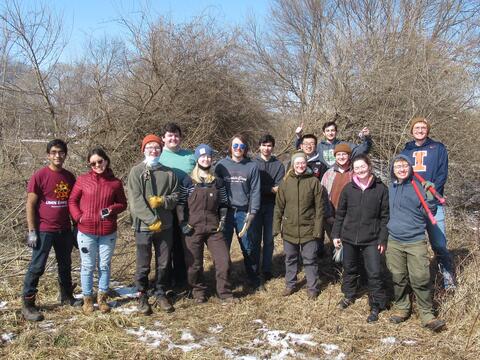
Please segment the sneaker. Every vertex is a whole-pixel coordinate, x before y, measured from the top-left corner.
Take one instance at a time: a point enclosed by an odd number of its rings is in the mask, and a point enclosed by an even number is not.
[[[354,304],[355,300],[356,299],[347,298],[343,298],[338,302],[337,307],[338,308],[342,310],[346,309],[347,308],[353,304]]]
[[[282,297],[283,295],[284,297],[292,295],[295,291],[295,288],[288,288],[288,287],[284,289],[282,293]]]
[[[380,310],[378,307],[372,307],[369,316],[368,316],[366,321],[369,323],[378,321],[378,317]]]
[[[155,305],[159,307],[164,311],[168,313],[170,313],[174,311],[175,310],[166,296],[158,295],[160,296],[157,296],[155,301]]]
[[[434,319],[424,325],[426,328],[434,332],[440,332],[446,325],[446,323],[442,320],[438,319]]]

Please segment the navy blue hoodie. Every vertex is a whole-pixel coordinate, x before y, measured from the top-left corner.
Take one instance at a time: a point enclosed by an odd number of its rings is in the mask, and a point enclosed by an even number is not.
[[[412,177],[413,171],[411,162],[407,156],[400,154],[393,159],[391,166],[391,177],[392,181],[389,187],[389,202],[390,218],[387,226],[390,237],[397,241],[412,242],[421,240],[426,238],[425,232],[427,221],[430,221],[427,216],[425,211],[416,193],[412,183]],[[393,164],[400,159],[407,161],[409,165],[409,177],[401,183],[398,182],[393,170]],[[427,201],[425,192],[421,184],[418,180],[414,179],[421,194],[427,202],[432,213],[435,214],[436,206],[433,201]]]

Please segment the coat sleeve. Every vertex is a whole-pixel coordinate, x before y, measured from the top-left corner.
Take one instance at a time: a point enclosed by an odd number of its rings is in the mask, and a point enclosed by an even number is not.
[[[249,212],[252,214],[256,214],[260,208],[261,198],[261,187],[259,170],[257,164],[252,168],[250,182],[250,197]]]
[[[349,143],[349,144],[352,149],[352,153],[351,157],[352,159],[357,155],[364,154],[368,154],[372,146],[372,140],[371,136],[365,136],[364,141],[361,143],[357,145],[358,144]]]
[[[122,182],[118,180],[114,195],[114,203],[108,207],[111,210],[112,214],[119,214],[127,209],[127,201],[124,190]]]
[[[314,235],[315,238],[321,238],[323,234],[323,223],[325,207],[325,199],[326,201],[324,194],[323,190],[323,186],[321,185],[320,181],[315,181],[314,184],[315,214]]]
[[[284,185],[285,183],[284,181],[279,187],[278,191],[276,195],[274,212],[273,227],[273,234],[276,235],[280,233],[281,232],[281,228],[282,220],[286,202],[285,197]]]
[[[144,222],[145,224],[150,225],[157,221],[157,218],[155,214],[149,206],[144,196],[143,191],[143,186],[141,178],[142,174],[137,174],[134,167],[130,172],[128,179],[127,185],[128,193],[128,199],[133,217],[137,218]]]
[[[347,190],[348,186],[349,185],[345,186],[341,193],[338,207],[335,216],[335,221],[332,230],[331,234],[333,239],[340,238],[341,238],[342,229],[344,220],[346,215],[348,203],[348,199]],[[388,200],[387,203],[388,205]]]
[[[82,215],[82,212],[80,208],[80,200],[82,196],[82,192],[81,183],[80,181],[77,181],[73,187],[72,191],[70,194],[68,201],[68,206],[71,218],[72,218],[74,222],[78,223]]]
[[[385,185],[381,185],[383,186],[383,190],[380,208],[380,228],[378,240],[378,244],[386,244],[388,237],[388,231],[387,226],[389,219],[389,198],[388,189]]]
[[[180,189],[179,188],[178,178],[177,177],[173,171],[168,171],[169,177],[169,189],[168,194],[164,195],[164,199],[165,199],[164,205],[165,209],[170,210],[174,210],[176,207],[178,201],[179,193]]]

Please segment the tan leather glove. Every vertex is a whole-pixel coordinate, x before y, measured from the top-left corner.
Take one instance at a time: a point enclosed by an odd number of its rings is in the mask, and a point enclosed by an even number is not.
[[[163,205],[164,203],[164,197],[162,196],[151,196],[148,200],[148,202],[151,208],[154,209],[159,207]]]
[[[156,221],[150,225],[149,225],[148,229],[153,232],[159,232],[161,231],[161,227],[162,223],[161,220],[158,220]]]

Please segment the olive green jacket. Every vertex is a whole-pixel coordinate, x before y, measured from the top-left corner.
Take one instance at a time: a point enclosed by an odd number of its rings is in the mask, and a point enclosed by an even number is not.
[[[322,187],[320,182],[308,169],[303,175],[295,175],[294,171],[290,170],[285,177],[284,181],[280,185],[276,197],[276,201],[274,213],[274,218],[273,231],[275,235],[281,233],[284,240],[292,243],[299,244],[307,242],[316,238],[320,238],[323,231],[323,222],[324,206],[322,198]]]

